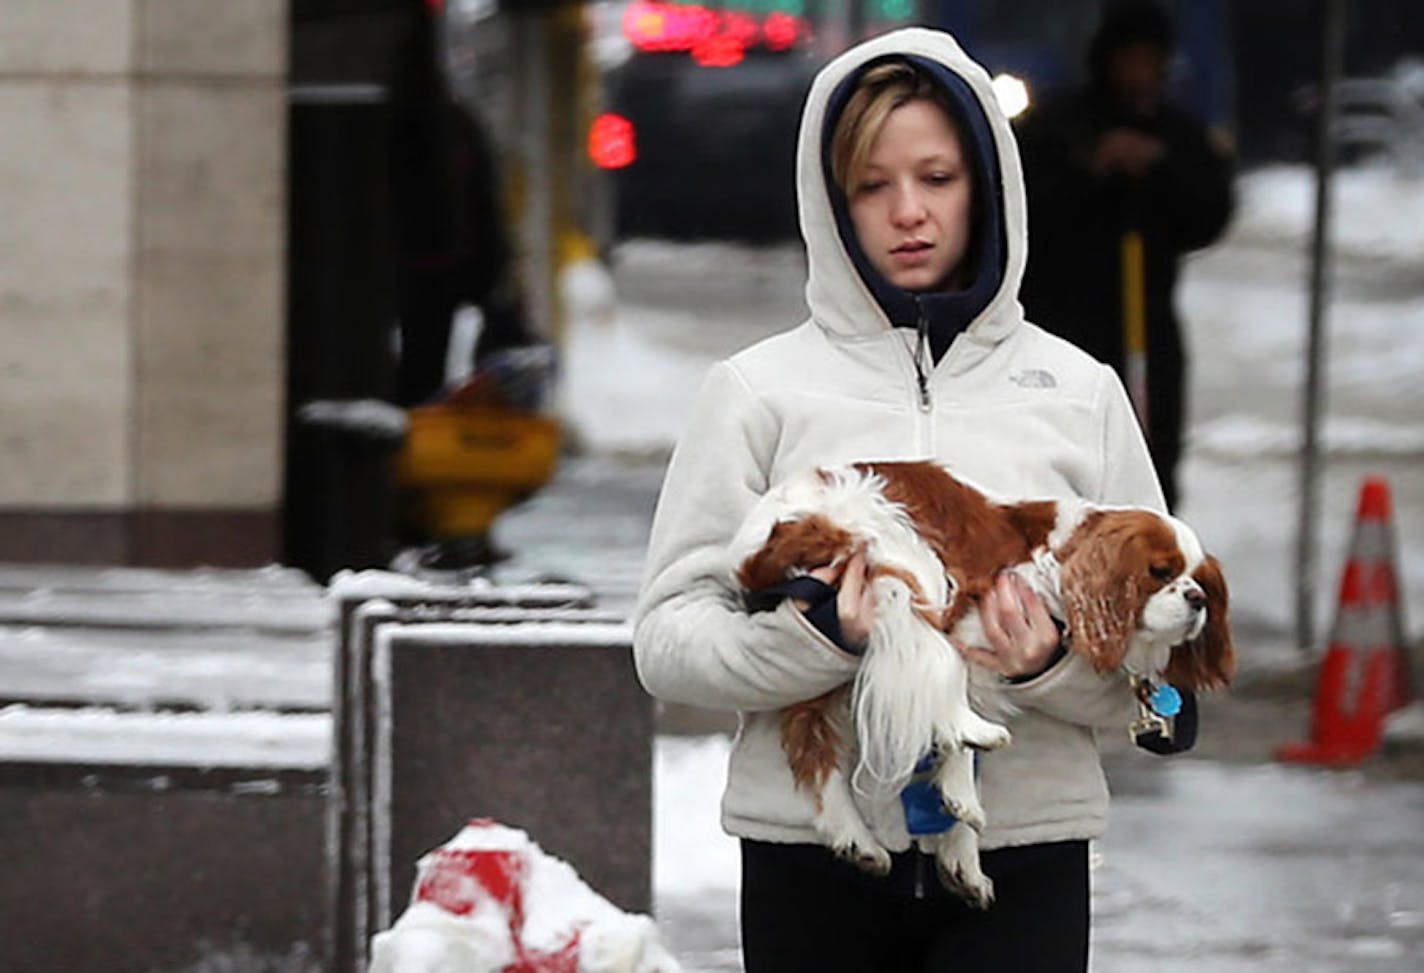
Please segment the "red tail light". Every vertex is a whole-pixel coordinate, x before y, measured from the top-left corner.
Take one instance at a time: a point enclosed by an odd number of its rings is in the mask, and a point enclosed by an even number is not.
[[[773,12],[760,21],[753,14],[733,11],[714,11],[700,5],[659,0],[637,0],[624,9],[623,32],[634,47],[643,52],[690,52],[698,63],[707,66],[724,67],[739,63],[748,49],[760,44],[773,51],[788,50],[808,33],[806,21],[785,12]]]
[[[760,40],[762,31],[757,19],[750,14],[735,12],[727,12],[722,15],[721,33],[733,38],[744,48],[752,47]]]
[[[623,21],[624,33],[631,43],[640,50],[654,52],[687,51],[717,32],[719,18],[716,13],[698,5],[640,0],[629,5],[625,12]]]
[[[606,113],[597,117],[592,124],[588,138],[588,153],[591,160],[596,166],[606,169],[618,169],[630,165],[637,157],[635,129],[631,121],[617,114]]]
[[[745,48],[732,35],[718,34],[699,43],[692,50],[693,59],[702,67],[730,67],[741,62],[745,55]]]
[[[767,17],[762,29],[767,47],[775,51],[788,50],[799,40],[803,32],[803,26],[798,18],[783,12],[774,12]]]

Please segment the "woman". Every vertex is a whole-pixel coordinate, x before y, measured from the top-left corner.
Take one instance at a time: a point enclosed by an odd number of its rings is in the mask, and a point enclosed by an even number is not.
[[[656,516],[634,644],[641,679],[658,698],[741,713],[722,811],[724,828],[743,840],[742,937],[747,973],[843,970],[1084,970],[1088,946],[1087,841],[1103,831],[1108,797],[1093,739],[1095,725],[1125,726],[1135,709],[1125,682],[1102,678],[1060,649],[1054,624],[1033,594],[1005,579],[985,602],[992,648],[971,658],[1001,673],[1019,710],[1011,746],[982,757],[979,784],[989,823],[982,836],[985,870],[996,882],[997,903],[986,912],[971,911],[940,886],[926,857],[911,847],[899,801],[862,809],[880,841],[897,854],[889,877],[871,877],[817,845],[809,797],[795,787],[779,744],[778,709],[851,681],[874,608],[859,561],[817,572],[832,596],[784,601],[773,610],[748,615],[729,583],[728,542],[759,495],[785,477],[816,465],[929,457],[1001,495],[1164,506],[1150,462],[1121,385],[1110,370],[1023,320],[1016,296],[1027,252],[1022,176],[1012,135],[983,71],[944,33],[912,28],[871,40],[837,58],[817,76],[804,111],[798,157],[799,214],[808,252],[810,320],[715,365],[699,395],[692,422],[672,460]]]

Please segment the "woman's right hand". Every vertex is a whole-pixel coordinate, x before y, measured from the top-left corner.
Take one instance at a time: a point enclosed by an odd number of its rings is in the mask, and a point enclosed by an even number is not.
[[[842,634],[848,643],[858,648],[866,644],[874,621],[875,595],[868,578],[868,565],[863,550],[858,549],[845,561],[821,566],[810,571],[810,575],[827,584],[837,587],[836,607]],[[798,601],[797,606],[804,611],[808,606]]]

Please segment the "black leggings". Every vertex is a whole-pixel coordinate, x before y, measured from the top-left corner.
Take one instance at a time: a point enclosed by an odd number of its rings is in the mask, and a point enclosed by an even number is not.
[[[1087,970],[1089,934],[1088,842],[1074,841],[1002,849],[983,853],[983,869],[995,882],[996,903],[986,912],[970,908],[939,885],[932,858],[913,852],[896,856],[889,878],[872,877],[820,847],[742,841],[742,949],[746,973],[1082,973]]]

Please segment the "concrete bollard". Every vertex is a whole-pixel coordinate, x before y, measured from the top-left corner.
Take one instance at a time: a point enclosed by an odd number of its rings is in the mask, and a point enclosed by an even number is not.
[[[366,964],[370,937],[391,923],[403,905],[417,859],[470,816],[500,817],[537,835],[622,907],[646,910],[650,897],[652,704],[638,687],[631,660],[631,632],[618,616],[594,610],[589,589],[567,584],[442,589],[403,577],[369,573],[333,579],[340,640],[335,667],[334,747],[327,830],[329,930],[328,955],[335,971],[360,971]],[[561,787],[576,796],[561,814],[549,815],[540,804],[558,803]],[[543,835],[544,827],[563,832],[563,838]],[[581,725],[584,739],[567,731]]]
[[[0,710],[0,854],[6,869],[0,885],[0,916],[9,935],[0,936],[0,969],[15,973],[102,969],[123,973],[220,967],[226,957],[258,967],[318,973],[325,915],[320,904],[322,813],[330,726],[325,714],[221,713],[151,713],[11,706]]]

